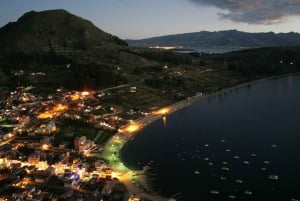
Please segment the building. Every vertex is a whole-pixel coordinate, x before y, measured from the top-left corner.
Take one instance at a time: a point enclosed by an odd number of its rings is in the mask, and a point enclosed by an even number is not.
[[[95,146],[94,142],[90,140],[86,139],[85,135],[80,137],[76,137],[74,140],[74,148],[78,153],[86,151]]]
[[[55,122],[56,121],[51,120],[53,121],[51,121],[46,125],[45,130],[46,133],[52,133],[56,131],[57,129]]]
[[[28,163],[35,165],[39,163],[40,159],[40,154],[36,153],[33,153],[29,155],[28,158]]]

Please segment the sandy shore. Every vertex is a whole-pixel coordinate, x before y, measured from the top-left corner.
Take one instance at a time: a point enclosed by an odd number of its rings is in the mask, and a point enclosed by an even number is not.
[[[137,198],[140,198],[145,200],[154,201],[168,201],[172,198],[164,198],[152,192],[148,184],[147,175],[147,167],[142,170],[132,170],[124,165],[123,164],[120,157],[119,158],[119,153],[122,148],[127,142],[128,140],[132,139],[132,132],[129,136],[129,134],[119,132],[112,137],[106,144],[101,155],[104,158],[109,161],[109,166],[115,171],[117,176],[119,180],[125,184],[130,194]]]

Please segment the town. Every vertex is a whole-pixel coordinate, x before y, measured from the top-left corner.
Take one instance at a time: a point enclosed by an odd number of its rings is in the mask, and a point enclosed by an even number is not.
[[[104,98],[110,95],[110,90],[88,91],[67,91],[60,88],[50,94],[35,94],[33,86],[19,87],[13,91],[7,92],[5,97],[3,90],[0,114],[0,168],[1,200],[140,200],[130,194],[126,186],[119,177],[128,173],[112,168],[107,160],[102,157],[103,146],[115,133],[124,131],[128,133],[134,132],[140,127],[132,124],[133,120],[121,117],[124,113],[126,117],[146,116],[152,111],[133,111],[135,110],[123,111],[117,106],[105,103]],[[136,87],[120,86],[120,89],[133,93],[137,90]],[[131,171],[131,177],[135,176]]]

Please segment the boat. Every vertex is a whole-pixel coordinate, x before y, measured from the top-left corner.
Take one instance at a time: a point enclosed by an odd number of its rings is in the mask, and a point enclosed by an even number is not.
[[[210,193],[211,194],[215,194],[215,195],[219,194],[219,191],[215,190],[211,190]]]
[[[270,146],[273,148],[277,148],[278,146],[274,144]]]
[[[269,178],[271,180],[278,180],[280,178],[276,175],[269,175],[268,179]]]
[[[225,171],[229,171],[229,168],[227,167],[222,167],[221,169]]]
[[[236,183],[240,183],[241,185],[243,182],[243,181],[239,179],[238,180],[237,178]]]
[[[247,189],[244,193],[247,195],[252,195],[252,192],[248,190]]]

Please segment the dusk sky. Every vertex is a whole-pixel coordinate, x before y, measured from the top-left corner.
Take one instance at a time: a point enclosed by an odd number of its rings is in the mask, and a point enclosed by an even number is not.
[[[300,32],[300,0],[90,0],[86,1],[80,0],[1,0],[0,15],[0,25],[1,27],[10,22],[15,21],[26,12],[33,10],[38,11],[53,9],[64,9],[74,14],[89,20],[93,22],[99,28],[107,32],[118,36],[123,39],[137,39],[163,35],[203,31],[214,31],[234,29],[249,32]]]

